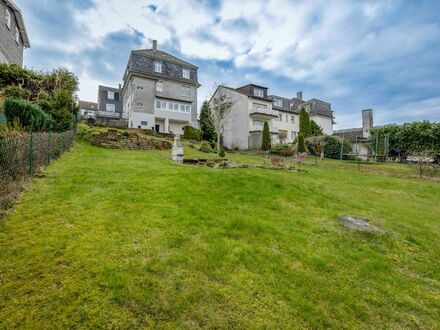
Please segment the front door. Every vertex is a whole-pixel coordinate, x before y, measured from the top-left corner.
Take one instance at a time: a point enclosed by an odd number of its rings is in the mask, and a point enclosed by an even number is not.
[[[155,127],[156,132],[159,133],[160,129],[160,125],[158,124],[156,124]]]

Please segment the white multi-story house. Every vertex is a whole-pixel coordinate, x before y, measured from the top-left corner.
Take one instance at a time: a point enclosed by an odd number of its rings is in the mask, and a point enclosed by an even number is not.
[[[268,88],[254,84],[250,84],[245,86],[234,89],[226,86],[218,86],[211,99],[210,103],[216,98],[225,96],[232,101],[232,107],[229,119],[224,126],[223,137],[223,145],[231,149],[247,150],[248,149],[257,149],[261,147],[262,137],[264,122],[268,122],[271,139],[273,144],[280,142],[279,133],[284,131],[286,138],[284,142],[290,143],[294,142],[297,137],[299,130],[299,119],[301,107],[304,107],[309,113],[311,118],[322,128],[324,133],[329,135],[333,133],[333,114],[330,103],[314,99],[307,101],[302,100],[302,92],[297,92],[297,97],[290,99],[274,95],[268,95]]]
[[[128,119],[128,127],[147,129],[152,129],[160,132],[181,134],[183,126],[188,125],[197,126],[197,90],[199,86],[196,66],[157,49],[157,41],[153,39],[153,48],[149,49],[132,51],[124,75],[124,84],[122,89],[123,103],[123,117]]]

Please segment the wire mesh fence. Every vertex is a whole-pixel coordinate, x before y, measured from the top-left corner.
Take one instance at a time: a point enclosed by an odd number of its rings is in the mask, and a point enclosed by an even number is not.
[[[51,161],[60,157],[74,143],[74,130],[58,133],[47,132],[41,133],[6,133],[0,136],[0,217],[5,209],[10,207],[17,195],[23,188],[28,179],[35,174],[41,172]]]

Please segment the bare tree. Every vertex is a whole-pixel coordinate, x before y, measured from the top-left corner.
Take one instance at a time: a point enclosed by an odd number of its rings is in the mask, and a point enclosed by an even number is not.
[[[280,130],[278,134],[278,138],[279,138],[281,144],[284,144],[285,140],[286,142],[287,137],[287,133],[286,131],[282,131]]]
[[[315,154],[315,158],[319,153],[320,155],[320,159],[323,160],[324,158],[324,150],[327,143],[324,135],[320,136],[312,136],[307,139],[307,143],[310,145],[313,150]]]
[[[227,89],[220,85],[214,84],[214,91],[212,95],[211,100],[209,104],[209,119],[213,126],[217,136],[217,151],[220,151],[220,138],[224,131],[224,125],[229,119],[231,115],[232,107],[235,102],[232,97],[232,96],[227,94]]]

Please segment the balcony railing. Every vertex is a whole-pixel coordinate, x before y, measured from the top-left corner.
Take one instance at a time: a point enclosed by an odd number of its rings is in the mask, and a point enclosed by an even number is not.
[[[120,118],[120,114],[118,112],[102,111],[98,111],[97,116],[99,117],[114,118],[118,119]]]
[[[252,125],[249,127],[249,131],[252,132],[262,132],[263,130],[263,126],[257,125]],[[274,127],[269,127],[269,130],[271,134],[277,134],[279,133],[278,129],[272,128]]]
[[[259,115],[273,117],[278,117],[278,112],[274,111],[271,109],[262,107],[254,106],[250,111],[250,115]]]

